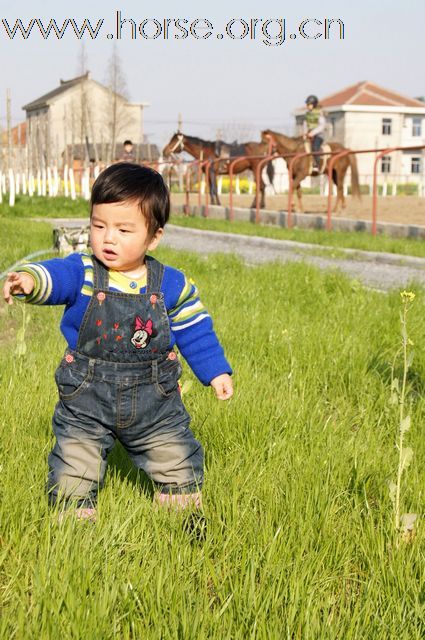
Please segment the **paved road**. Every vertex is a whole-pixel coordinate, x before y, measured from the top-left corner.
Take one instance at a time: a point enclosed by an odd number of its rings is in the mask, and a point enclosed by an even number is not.
[[[339,269],[353,279],[357,279],[370,287],[382,290],[388,290],[392,288],[405,288],[413,281],[425,284],[425,259],[384,253],[324,248],[317,245],[249,236],[197,230],[170,225],[166,227],[163,243],[176,249],[206,253],[233,253],[240,256],[249,264],[256,264],[275,260],[283,262],[302,261],[322,269]],[[337,253],[339,257],[333,257],[332,252]]]
[[[305,262],[321,269],[339,269],[351,278],[359,280],[369,287],[385,291],[394,288],[404,288],[414,281],[425,286],[425,259],[379,252],[379,253],[348,249],[338,249],[311,244],[241,235],[185,228],[167,224],[163,244],[178,250],[194,251],[205,254],[217,252],[222,253],[233,253],[242,257],[247,264],[256,264],[271,261],[280,261],[284,263],[290,261]],[[70,219],[43,219],[57,226],[79,226],[87,224],[88,220]]]

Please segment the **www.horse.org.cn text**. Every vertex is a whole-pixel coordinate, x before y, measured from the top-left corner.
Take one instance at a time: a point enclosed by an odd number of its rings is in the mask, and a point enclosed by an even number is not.
[[[285,18],[232,18],[220,26],[205,18],[144,18],[138,20],[123,16],[121,11],[116,11],[114,18],[108,26],[104,18],[95,19],[83,18],[44,19],[34,18],[27,20],[2,18],[2,35],[10,39],[27,39],[37,37],[45,39],[61,39],[66,35],[80,39],[99,39],[103,37],[109,40],[184,40],[188,39],[201,40],[250,40],[259,42],[270,47],[279,46],[290,40],[345,40],[345,23],[339,18],[304,18],[290,25]]]

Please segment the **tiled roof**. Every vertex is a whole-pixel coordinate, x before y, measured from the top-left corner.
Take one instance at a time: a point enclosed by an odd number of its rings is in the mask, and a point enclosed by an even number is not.
[[[145,143],[133,144],[134,159],[142,161],[155,161],[159,159],[160,153],[156,144]],[[94,145],[90,142],[87,147],[85,144],[67,145],[67,152],[69,156],[73,155],[74,159],[84,159],[88,150],[90,160],[94,161],[96,156]],[[104,157],[98,159],[105,161],[109,154],[110,150],[110,142],[103,145],[97,145],[97,151],[100,157],[103,153]],[[117,146],[114,160],[119,160],[122,155],[123,149],[123,144],[118,144]]]
[[[401,95],[383,88],[369,81],[364,81],[350,86],[336,93],[330,95],[320,100],[321,107],[330,107],[346,105],[354,105],[406,107],[417,107],[424,108],[425,104],[419,100]]]
[[[46,94],[35,100],[23,106],[22,108],[27,111],[47,106],[49,101],[53,98],[59,95],[75,85],[80,83],[81,81],[90,79],[90,75],[88,71],[86,74],[77,77],[67,81],[60,79],[60,86]]]

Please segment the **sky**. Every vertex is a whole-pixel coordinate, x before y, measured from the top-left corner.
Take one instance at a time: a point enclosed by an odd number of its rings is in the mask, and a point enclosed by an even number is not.
[[[155,3],[132,0],[96,0],[67,3],[49,0],[17,0],[13,3],[0,0],[0,124],[6,125],[6,90],[11,92],[13,125],[25,118],[22,106],[57,87],[60,79],[69,79],[80,74],[83,45],[86,65],[94,79],[106,84],[108,64],[115,46],[120,59],[130,101],[150,103],[145,110],[144,131],[150,141],[162,147],[176,130],[180,113],[184,133],[209,139],[220,138],[258,141],[261,129],[266,128],[292,133],[295,109],[302,106],[307,95],[314,93],[321,98],[359,81],[368,80],[407,96],[415,97],[425,95],[423,26],[425,22],[425,0],[338,1],[310,0],[288,3],[271,0],[240,0],[207,2],[159,0]],[[67,18],[74,18],[79,28],[86,17],[94,27],[103,19],[96,38],[77,39],[69,24],[62,39],[51,36],[43,40],[36,23],[26,40],[18,32],[13,39],[8,36],[3,20],[12,28],[18,17],[26,27],[32,18],[40,18],[45,26],[52,17],[60,27]],[[340,20],[332,24],[325,39],[325,19]],[[169,19],[167,38],[163,20]],[[117,15],[122,35],[118,40]],[[136,31],[133,35],[130,19],[134,21]],[[341,22],[344,26],[344,38],[340,32]]]

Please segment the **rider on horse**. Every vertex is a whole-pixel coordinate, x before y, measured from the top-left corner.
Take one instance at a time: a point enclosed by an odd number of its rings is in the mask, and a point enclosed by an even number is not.
[[[326,124],[325,118],[319,104],[318,96],[310,95],[306,98],[307,111],[303,125],[303,133],[305,138],[310,140],[312,145],[312,152],[319,151],[323,142],[323,135]],[[312,175],[318,175],[320,167],[320,156],[316,155],[312,155],[313,163]]]

